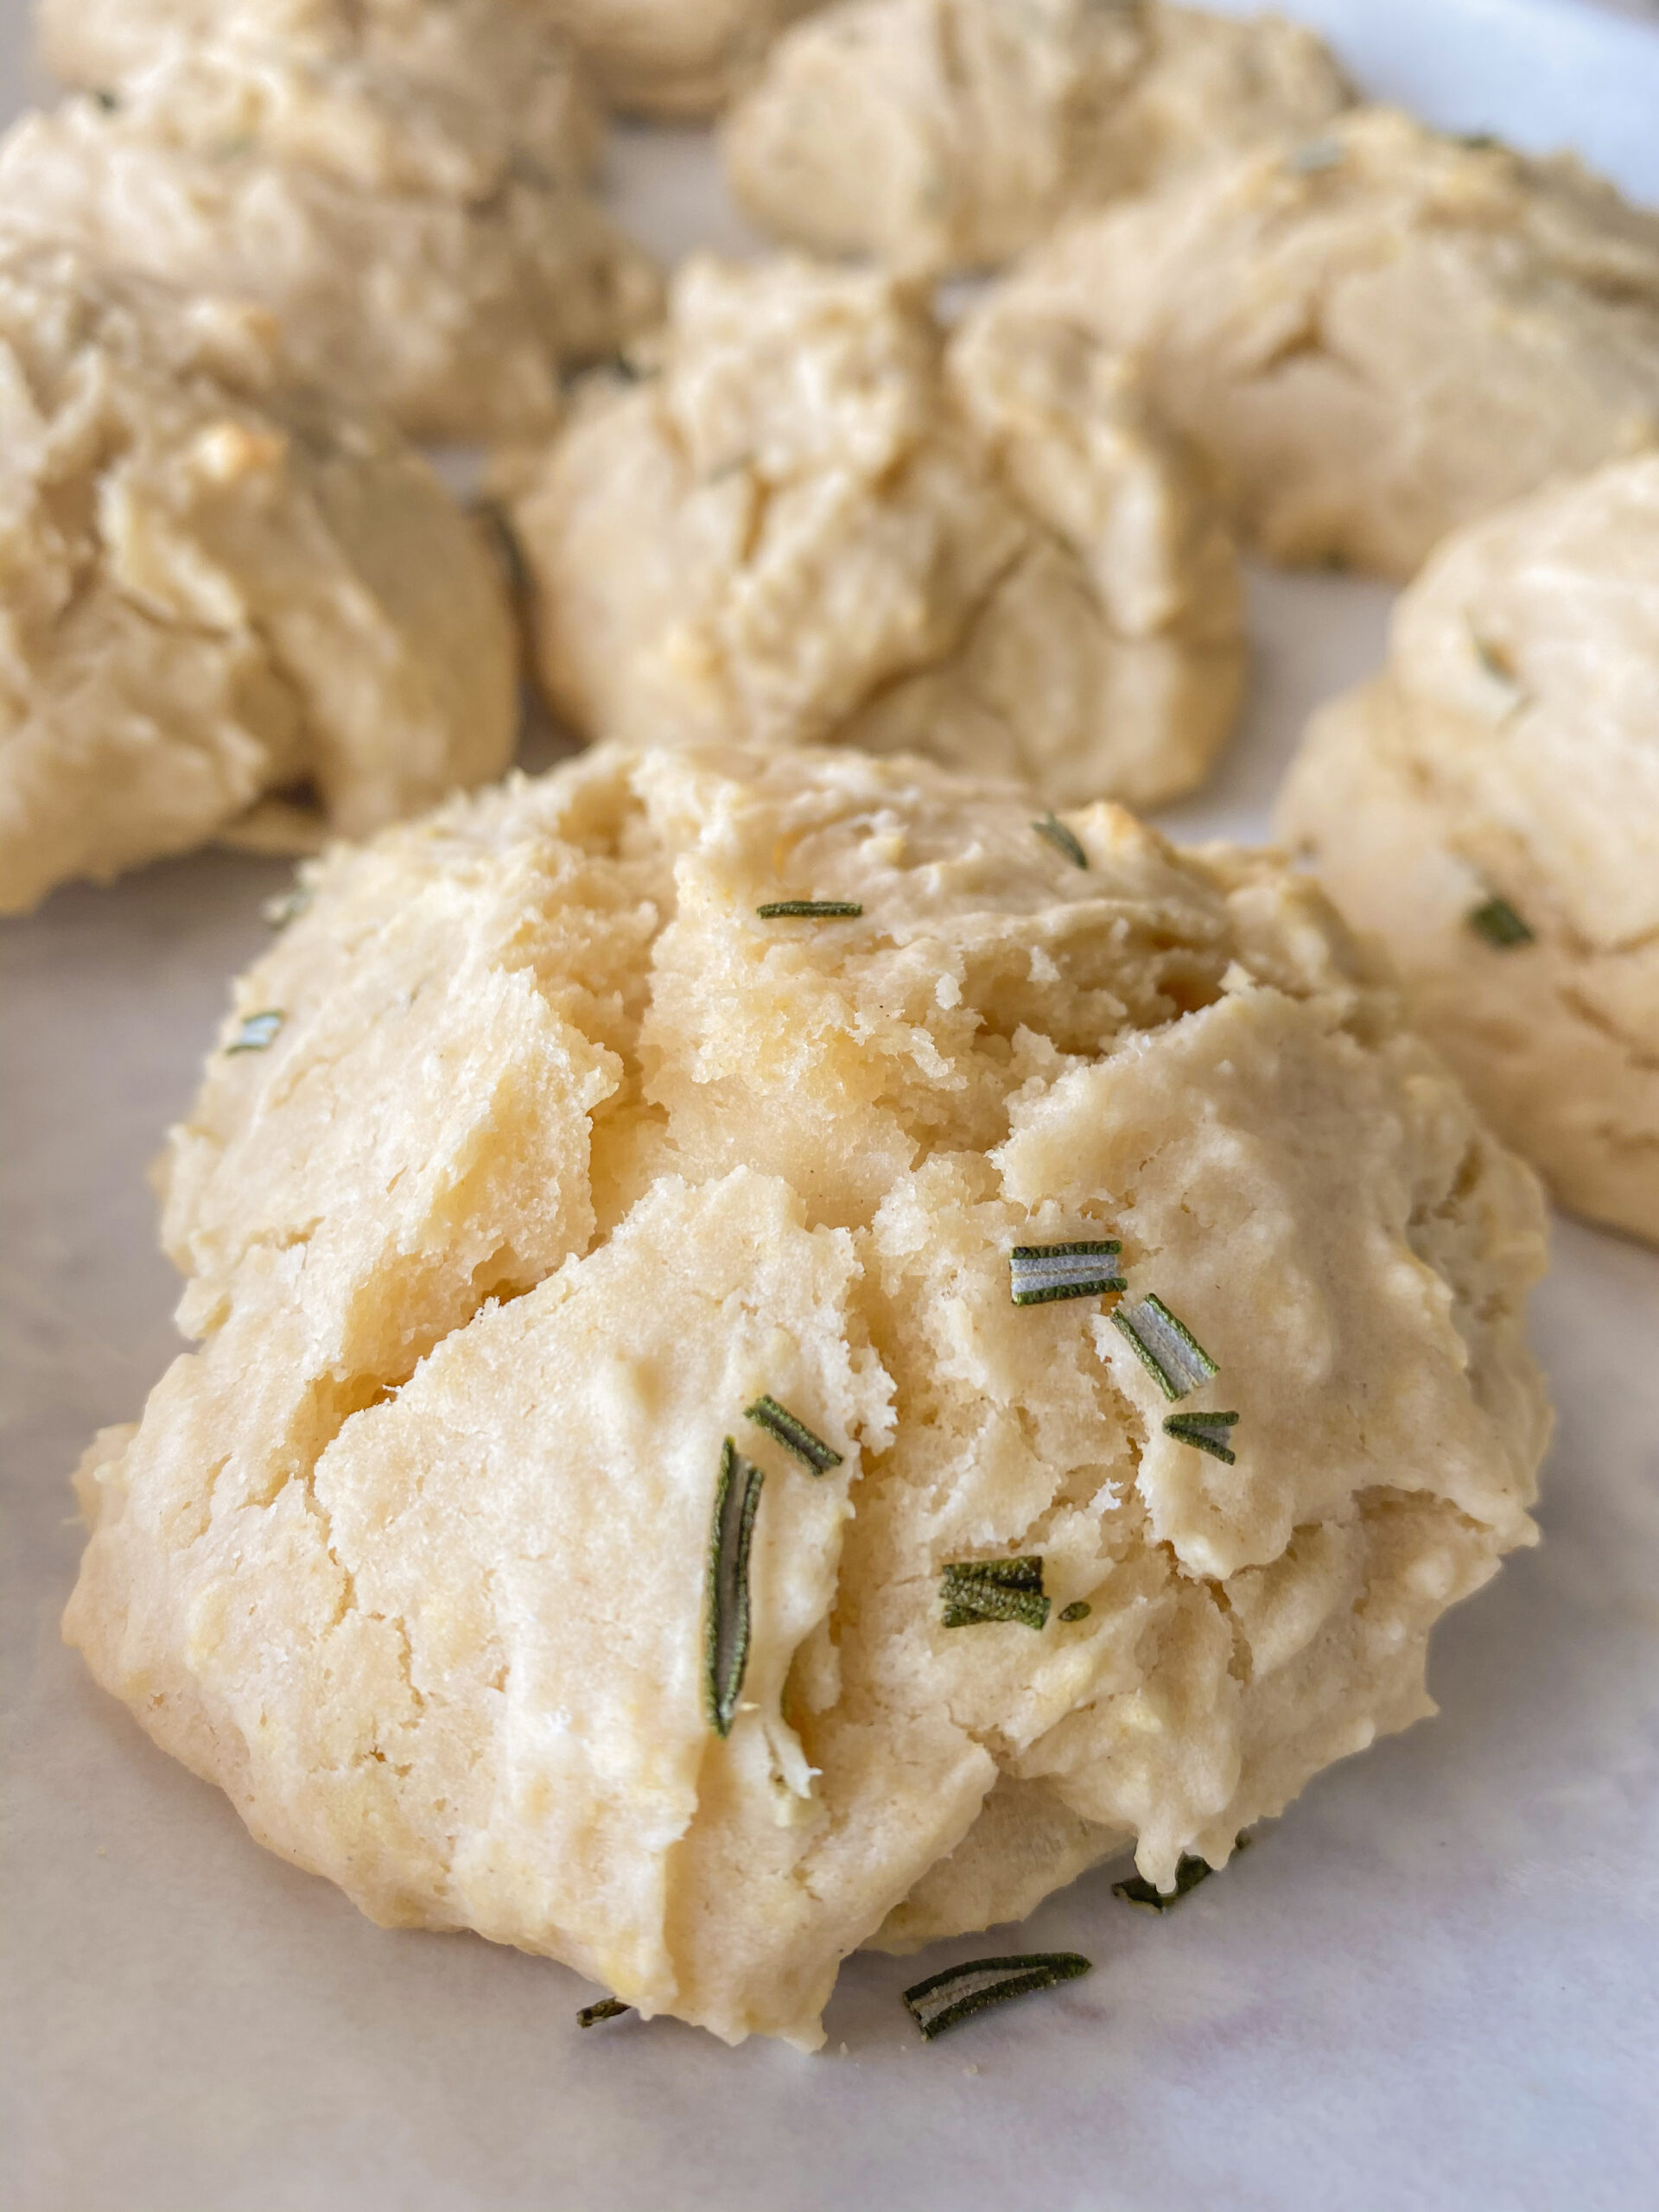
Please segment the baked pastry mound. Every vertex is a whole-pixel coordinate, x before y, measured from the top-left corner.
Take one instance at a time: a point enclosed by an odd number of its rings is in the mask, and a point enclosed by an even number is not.
[[[1025,0],[1016,10],[1001,0],[842,0],[785,35],[728,120],[722,141],[728,181],[740,205],[764,231],[825,254],[866,253],[917,275],[995,266],[1042,237],[1062,216],[1167,184],[1259,141],[1316,130],[1351,98],[1334,60],[1313,32],[1269,14],[1241,21],[1204,10],[1133,0]]]
[[[278,849],[306,849],[327,831],[359,836],[503,772],[518,734],[517,658],[508,596],[493,555],[423,461],[387,424],[298,384],[280,361],[270,318],[262,311],[115,278],[70,251],[0,240],[0,912],[22,911],[64,879],[96,878],[225,836]]]
[[[555,18],[578,43],[583,60],[607,105],[624,112],[669,120],[693,120],[714,115],[753,75],[783,26],[817,3],[818,0],[543,0]]]
[[[1233,548],[1197,464],[1153,418],[1130,369],[1064,316],[1010,310],[948,343],[918,291],[883,274],[831,269],[789,256],[741,265],[699,256],[676,274],[667,328],[633,379],[598,372],[549,449],[504,461],[513,525],[534,585],[537,666],[553,707],[581,734],[641,743],[731,737],[778,743],[830,741],[1024,776],[1059,804],[1108,795],[1149,806],[1199,784],[1233,726],[1246,671],[1241,589]]]
[[[563,367],[606,354],[660,312],[660,285],[651,257],[619,231],[579,181],[596,151],[597,121],[574,74],[570,44],[529,8],[486,3],[354,10],[340,0],[292,0],[276,11],[232,7],[208,33],[157,34],[154,52],[111,86],[23,118],[0,143],[0,215],[11,228],[73,242],[110,264],[189,289],[255,298],[279,315],[290,358],[315,381],[385,409],[412,435],[461,441],[524,434],[556,418]],[[71,44],[82,76],[92,58]]]
[[[1382,936],[1402,975],[1413,1023],[1442,1051],[1497,1129],[1535,1164],[1567,1206],[1659,1242],[1659,454],[1611,466],[1501,510],[1446,542],[1396,608],[1387,670],[1316,715],[1280,800],[1280,832],[1301,848],[1332,897],[1355,925]]]
[[[1216,467],[1241,532],[1276,561],[1347,564],[1408,581],[1446,532],[1564,474],[1578,474],[1659,442],[1659,216],[1630,206],[1570,157],[1532,161],[1491,142],[1448,138],[1390,109],[1357,109],[1298,146],[1262,148],[1167,192],[1076,223],[1037,251],[997,293],[1070,314],[1106,344],[1139,355],[1160,408]]]
[[[1539,1193],[1362,969],[1318,890],[1259,855],[1180,852],[1104,804],[1037,831],[1028,791],[906,760],[720,747],[588,753],[310,865],[311,905],[245,976],[166,1175],[165,1242],[188,1279],[180,1318],[201,1346],[175,1362],[136,1427],[100,1436],[79,1478],[92,1535],[65,1630],[157,1742],[227,1791],[256,1836],[393,1924],[465,1929],[567,1961],[643,2012],[811,2045],[842,1956],[1006,1920],[1131,1840],[1145,1875],[1167,1887],[1184,1850],[1214,1862],[1326,1764],[1427,1713],[1424,1642],[1432,1622],[1535,1532],[1526,1510],[1548,1418],[1522,1316],[1544,1256]],[[762,1471],[745,1580],[730,1514],[753,1465]],[[1128,1287],[1030,1301],[1092,1263]],[[809,1465],[765,1425],[764,1395],[811,1435]],[[1013,1248],[1115,1244],[1116,1251],[1011,1261]],[[1176,1406],[1135,1346],[1139,1328],[1182,1396]],[[805,899],[860,911],[766,912]]]

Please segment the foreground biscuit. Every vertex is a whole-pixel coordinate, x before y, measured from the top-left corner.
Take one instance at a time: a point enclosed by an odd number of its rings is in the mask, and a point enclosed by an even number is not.
[[[278,365],[267,316],[211,301],[191,301],[91,270],[70,251],[0,247],[0,912],[23,910],[68,877],[98,878],[225,834],[292,849],[330,830],[359,836],[505,768],[517,733],[516,661],[506,595],[490,555],[428,467],[390,429],[297,385]],[[266,798],[297,785],[302,804]]]
[[[1073,226],[1008,280],[1007,293],[1072,315],[1103,340],[1141,355],[1160,408],[1218,468],[1242,531],[1277,561],[1340,563],[1408,579],[1446,531],[1549,480],[1637,450],[1659,440],[1659,217],[1632,207],[1571,160],[1530,161],[1490,143],[1459,143],[1388,110],[1360,110],[1290,151],[1265,149],[1180,188]]]
[[[1265,138],[1313,132],[1351,97],[1336,64],[1313,34],[1272,15],[1242,20],[1166,4],[1100,6],[1099,0],[1041,0],[1011,10],[1002,0],[852,0],[815,16],[779,41],[757,84],[735,106],[722,133],[728,179],[738,203],[763,230],[824,254],[868,253],[913,274],[994,266],[1045,235],[1063,215],[1162,185]]]
[[[51,112],[29,115],[0,143],[0,217],[10,228],[74,243],[108,263],[190,289],[250,297],[278,315],[289,354],[308,378],[385,410],[414,435],[462,441],[522,434],[556,419],[563,365],[603,354],[658,313],[660,290],[650,257],[619,232],[577,181],[594,150],[592,119],[572,88],[569,46],[558,38],[463,36],[474,25],[464,12],[448,38],[406,57],[405,43],[344,30],[307,42],[235,16],[218,37],[172,39],[112,92],[71,97]]]
[[[719,749],[589,753],[313,866],[310,906],[245,978],[168,1172],[165,1240],[188,1279],[180,1319],[204,1341],[160,1382],[137,1427],[104,1434],[79,1481],[92,1530],[66,1632],[159,1743],[227,1791],[255,1835],[393,1924],[468,1929],[568,1961],[640,2010],[810,2044],[843,1955],[1001,1921],[1132,1839],[1144,1874],[1166,1887],[1185,1849],[1220,1864],[1243,1826],[1280,1809],[1319,1768],[1432,1710],[1422,1680],[1428,1627],[1521,1542],[1548,1418],[1522,1315],[1544,1253],[1537,1188],[1363,974],[1318,892],[1259,855],[1184,855],[1107,805],[1036,829],[1027,790],[851,754]]]
[[[520,476],[512,518],[534,582],[537,664],[552,704],[581,734],[645,742],[696,741],[728,731],[766,742],[842,741],[880,752],[915,748],[957,765],[1025,775],[1058,804],[1108,794],[1147,805],[1200,782],[1233,725],[1246,664],[1240,592],[1233,550],[1191,462],[1154,423],[1124,366],[1059,317],[1007,315],[948,347],[921,299],[893,279],[784,258],[740,266],[699,257],[677,276],[658,372],[634,384],[597,378],[550,450]]]
[[[1608,468],[1497,512],[1445,544],[1396,610],[1388,670],[1316,716],[1282,794],[1278,821],[1351,922],[1383,937],[1402,974],[1414,1023],[1444,1052],[1498,1131],[1539,1166],[1567,1206],[1659,1241],[1659,454]]]

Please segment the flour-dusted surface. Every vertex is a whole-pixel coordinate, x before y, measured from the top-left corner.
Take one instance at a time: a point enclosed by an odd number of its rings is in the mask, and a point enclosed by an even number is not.
[[[1259,2212],[1374,2212],[1379,2199],[1465,2212],[1472,2196],[1538,2212],[1588,2197],[1613,2212],[1649,2212],[1656,2147],[1646,2054],[1656,2044],[1655,1580],[1659,1279],[1651,1254],[1560,1219],[1535,1328],[1561,1416],[1539,1511],[1546,1539],[1443,1625],[1430,1672],[1441,1716],[1320,1777],[1265,1840],[1161,1922],[1112,1901],[1106,1869],[1046,1905],[1016,1941],[1086,1952],[1093,1976],[923,2048],[897,1994],[925,1970],[987,1948],[972,1938],[900,1961],[862,1953],[843,1968],[817,2060],[756,2040],[734,2053],[668,2021],[577,2033],[571,2012],[595,1992],[564,1970],[466,1938],[385,1934],[327,1886],[252,1848],[228,1803],[156,1752],[59,1643],[56,1622],[85,1539],[66,1519],[62,1478],[93,1424],[125,1420],[179,1347],[144,1168],[192,1093],[232,973],[269,942],[258,904],[287,880],[275,865],[211,854],[54,899],[39,918],[3,931],[6,1361],[14,1422],[6,1437],[9,1814],[0,1932],[9,1977],[0,2174],[28,2212],[168,2212],[207,2200],[227,2212],[497,2212],[610,2205],[623,2212],[836,2212],[902,2195],[922,2212],[991,2212],[1031,2188],[1064,2212],[1161,2212],[1221,2197]],[[1633,183],[1651,141],[1650,33],[1560,4],[1358,10],[1309,0],[1309,18],[1457,129],[1522,124],[1539,148],[1567,136],[1593,157],[1623,117]],[[1203,797],[1168,817],[1185,834],[1262,834],[1275,781],[1311,708],[1381,663],[1384,594],[1339,577],[1255,578],[1250,605],[1259,658],[1244,729]],[[613,201],[660,251],[745,241],[694,139],[627,139],[613,165]],[[0,10],[6,60],[22,55],[16,13]]]

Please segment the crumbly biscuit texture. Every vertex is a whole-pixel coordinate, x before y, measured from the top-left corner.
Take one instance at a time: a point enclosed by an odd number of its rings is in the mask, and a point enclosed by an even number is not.
[[[166,1240],[189,1279],[180,1318],[201,1340],[159,1383],[137,1427],[100,1437],[81,1469],[92,1535],[66,1631],[159,1742],[228,1791],[255,1834],[392,1923],[466,1928],[569,1961],[642,2011],[810,2044],[842,1956],[1001,1920],[1131,1838],[1147,1875],[1167,1885],[1184,1848],[1223,1862],[1240,1827],[1281,1808],[1319,1766],[1422,1714],[1428,1626],[1533,1531],[1526,1510],[1548,1421],[1521,1310],[1543,1255],[1537,1189],[1364,974],[1318,892],[1257,856],[1179,854],[1108,804],[1070,815],[1085,869],[1035,833],[1026,789],[844,752],[593,751],[310,866],[311,905],[245,978],[166,1177]],[[1131,1300],[1163,1297],[1219,1368],[1186,1404],[1237,1411],[1229,1465],[1164,1433],[1167,1402],[1096,1297],[1015,1306],[1011,1245],[1116,1237]],[[704,1584],[724,1438],[763,1471],[749,1574],[752,1645],[728,1736],[709,1726]],[[947,1563],[1039,1554],[1049,1618],[946,1627],[938,1592]],[[817,1474],[745,1414],[764,1391],[842,1455]],[[761,918],[790,897],[855,904],[858,915]],[[229,1052],[257,1010],[283,1017],[264,1051]]]
[[[289,355],[307,376],[383,408],[414,435],[458,440],[522,434],[556,419],[562,365],[604,354],[658,312],[661,294],[651,259],[618,231],[578,181],[594,149],[591,118],[574,88],[565,43],[472,35],[466,22],[412,63],[361,35],[311,51],[238,16],[213,39],[171,38],[112,95],[76,94],[50,112],[28,115],[0,144],[0,213],[11,228],[74,242],[108,263],[192,289],[250,296],[277,314]]]
[[[507,597],[492,555],[424,463],[389,427],[295,384],[278,363],[268,316],[109,277],[67,250],[11,245],[0,254],[0,911],[20,911],[66,878],[96,877],[227,834],[278,847],[313,844],[326,829],[358,836],[502,772],[517,734],[516,658]],[[304,806],[266,796],[302,783],[312,787]]]
[[[136,90],[157,62],[194,56],[200,135],[207,143],[239,136],[255,104],[270,143],[341,162],[348,179],[376,183],[428,156],[423,179],[483,194],[491,189],[505,149],[562,178],[586,175],[598,154],[601,122],[572,45],[548,0],[38,0],[35,22],[41,61],[67,85],[115,99]],[[232,91],[213,82],[212,58],[226,52],[245,57],[244,83]],[[408,143],[396,143],[401,121]]]
[[[1403,976],[1414,1022],[1445,1053],[1499,1132],[1536,1164],[1567,1205],[1659,1241],[1659,454],[1615,465],[1504,509],[1451,538],[1397,607],[1387,671],[1316,715],[1280,802],[1281,832],[1302,848],[1337,903],[1356,925],[1384,938]],[[1506,944],[1499,898],[1531,934]]]
[[[995,266],[1042,237],[1063,215],[1161,186],[1266,137],[1306,135],[1344,106],[1351,95],[1330,54],[1312,32],[1271,15],[1241,21],[1192,9],[1078,0],[1030,0],[1015,10],[995,0],[849,0],[799,25],[776,46],[760,79],[728,117],[722,142],[728,179],[740,205],[766,231],[824,254],[868,253],[912,273]]]
[[[1024,775],[1060,804],[1106,794],[1151,804],[1198,784],[1231,728],[1245,669],[1240,588],[1232,547],[1193,462],[1153,421],[1132,372],[1061,317],[1017,312],[984,320],[948,347],[924,302],[898,279],[783,258],[738,266],[699,257],[677,275],[659,371],[634,382],[596,378],[549,451],[513,470],[512,521],[533,579],[537,666],[553,705],[580,733],[638,742],[701,741],[731,731],[763,742],[836,741]]]
[[[1659,441],[1659,216],[1632,207],[1571,160],[1530,161],[1492,143],[1460,142],[1382,109],[1355,111],[1298,147],[1259,149],[1190,184],[1071,226],[1007,281],[1007,293],[1069,313],[1106,341],[1141,355],[1160,409],[1217,466],[1243,532],[1277,561],[1348,564],[1408,580],[1446,532],[1564,474],[1584,472]]]

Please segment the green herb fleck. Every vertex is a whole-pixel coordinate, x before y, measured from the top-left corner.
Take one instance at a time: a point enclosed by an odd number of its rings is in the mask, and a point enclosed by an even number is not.
[[[227,1055],[251,1052],[262,1052],[269,1048],[284,1023],[285,1014],[282,1009],[264,1009],[243,1019],[235,1040],[226,1048]]]
[[[903,1993],[903,2000],[925,2039],[931,2040],[979,2012],[1014,1998],[1080,1977],[1091,1970],[1092,1962],[1077,1953],[1052,1953],[1014,1955],[971,1961],[926,1978]]]
[[[314,893],[310,887],[303,882],[297,882],[288,890],[265,901],[262,908],[263,918],[272,929],[284,928],[306,911],[313,902]]]
[[[1161,1913],[1173,1906],[1216,1871],[1200,1857],[1184,1853],[1179,1859],[1173,1889],[1165,1893],[1137,1874],[1112,1885],[1113,1894],[1133,1904],[1146,1907]],[[1250,1838],[1243,1833],[1236,1838],[1235,1853],[1249,1848]]]
[[[760,906],[755,911],[760,918],[849,918],[862,916],[862,904],[849,901],[793,899],[771,902]]]
[[[1496,894],[1469,912],[1466,917],[1468,925],[1496,949],[1509,950],[1535,941],[1535,932],[1516,909],[1504,899]]]
[[[1177,1440],[1192,1446],[1230,1465],[1236,1463],[1236,1454],[1227,1443],[1228,1432],[1238,1422],[1239,1415],[1236,1411],[1197,1413],[1166,1417],[1163,1424],[1165,1433]]]
[[[710,1725],[721,1738],[729,1735],[746,1669],[751,1636],[748,1566],[754,1522],[764,1478],[761,1470],[742,1459],[730,1437],[724,1439],[714,1506],[707,1572],[707,1613],[705,1629],[705,1701]]]
[[[1294,149],[1285,156],[1286,166],[1296,174],[1306,175],[1322,173],[1341,166],[1345,157],[1344,149],[1340,142],[1327,137],[1310,141]]]
[[[1454,143],[1469,150],[1487,150],[1499,146],[1502,142],[1497,135],[1488,131],[1473,131],[1475,132],[1451,134]]]
[[[613,1997],[608,1997],[581,2009],[576,2016],[579,2027],[586,2029],[600,2022],[620,2016],[632,2010],[630,2005]]]
[[[943,1567],[940,1592],[944,1626],[952,1628],[992,1622],[1019,1622],[1039,1630],[1046,1624],[1052,1601],[1042,1593],[1043,1562],[1039,1555],[1030,1555],[1010,1559],[952,1562]]]
[[[1042,1246],[1015,1246],[1009,1253],[1012,1301],[1017,1306],[1029,1306],[1123,1290],[1127,1284],[1110,1262],[1122,1249],[1117,1240],[1091,1242],[1079,1241]]]
[[[1154,1295],[1149,1295],[1133,1309],[1119,1306],[1109,1317],[1170,1401],[1177,1401],[1219,1372],[1217,1365],[1179,1319]]]
[[[1065,1607],[1058,1617],[1062,1623],[1075,1623],[1090,1616],[1092,1610],[1090,1602],[1084,1600],[1077,1600]]]
[[[106,112],[115,111],[119,107],[119,100],[114,92],[105,89],[95,90],[92,96],[100,109]]]
[[[1090,867],[1086,852],[1074,832],[1051,810],[1046,816],[1031,823],[1033,830],[1046,840],[1066,859],[1077,868],[1085,870]]]
[[[763,1395],[746,1409],[746,1417],[760,1427],[810,1467],[814,1473],[821,1475],[842,1464],[842,1456],[769,1395]]]

